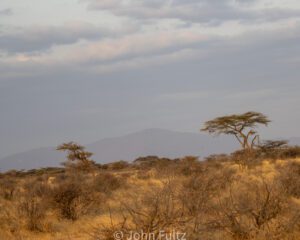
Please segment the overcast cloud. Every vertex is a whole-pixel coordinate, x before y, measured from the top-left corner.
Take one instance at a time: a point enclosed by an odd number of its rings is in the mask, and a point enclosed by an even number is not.
[[[3,8],[5,9],[0,9],[0,17],[1,15],[4,16],[8,16],[12,15],[13,12],[12,11],[10,8]]]
[[[147,128],[158,127],[186,131],[198,131],[204,121],[221,114],[254,110],[261,111],[269,115],[275,122],[263,133],[266,138],[300,136],[298,125],[300,118],[299,104],[300,28],[300,2],[295,0],[159,0],[71,0],[35,1],[3,0],[0,4],[0,104],[1,117],[0,134],[0,157],[35,147],[55,145],[67,140],[74,140],[87,143],[109,136],[114,136]]]

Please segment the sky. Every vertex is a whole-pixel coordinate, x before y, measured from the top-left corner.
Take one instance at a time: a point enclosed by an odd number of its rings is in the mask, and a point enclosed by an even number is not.
[[[226,114],[256,111],[264,113],[273,121],[268,128],[261,129],[262,138],[279,138],[300,137],[300,94],[300,0],[73,0],[0,0],[0,7],[0,157],[42,146],[55,146],[63,142],[72,140],[85,144],[107,137],[119,136],[148,128],[162,128],[180,131],[198,132],[206,120]]]

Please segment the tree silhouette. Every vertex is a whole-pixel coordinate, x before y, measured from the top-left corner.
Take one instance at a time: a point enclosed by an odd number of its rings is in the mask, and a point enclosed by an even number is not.
[[[268,140],[264,141],[261,145],[260,143],[259,148],[263,151],[270,151],[278,149],[282,149],[283,148],[288,147],[288,141],[286,140]]]
[[[63,163],[66,167],[75,167],[84,170],[92,169],[90,168],[94,165],[94,161],[93,161],[89,158],[94,154],[85,150],[85,147],[73,142],[68,142],[70,143],[64,143],[58,146],[57,149],[59,151],[63,151],[67,152],[67,162]]]
[[[205,123],[204,128],[200,131],[205,131],[211,134],[217,134],[215,135],[224,134],[234,135],[244,150],[251,150],[255,145],[255,141],[259,141],[259,136],[255,130],[254,130],[259,124],[267,126],[271,122],[266,116],[261,113],[255,112],[248,112],[238,115],[229,115],[216,118]]]

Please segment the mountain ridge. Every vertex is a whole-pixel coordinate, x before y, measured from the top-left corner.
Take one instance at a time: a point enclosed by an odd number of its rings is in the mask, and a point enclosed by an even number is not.
[[[199,133],[174,131],[165,129],[151,128],[124,135],[119,137],[104,138],[98,141],[86,145],[87,150],[94,153],[93,158],[97,163],[105,163],[122,160],[131,161],[139,157],[151,155],[156,155],[160,157],[176,158],[191,155],[205,157],[211,154],[228,153],[240,148],[235,139],[230,136],[222,136],[214,137]],[[26,170],[34,168],[49,167],[56,167],[61,165],[59,164],[65,160],[65,153],[56,151],[54,147],[42,147],[11,155],[0,159],[0,171],[6,171],[10,169],[24,169]],[[291,138],[291,144],[294,145],[300,144],[300,138]]]

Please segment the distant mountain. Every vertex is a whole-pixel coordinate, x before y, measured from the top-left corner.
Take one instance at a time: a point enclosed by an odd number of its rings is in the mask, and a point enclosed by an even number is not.
[[[95,153],[95,160],[102,162],[109,162],[117,160],[133,160],[141,156],[156,155],[162,157],[167,157],[172,158],[181,157],[189,155],[200,156],[204,157],[214,153],[230,152],[237,148],[238,146],[234,140],[230,137],[225,136],[217,137],[211,137],[211,136],[198,133],[190,133],[178,132],[160,129],[150,129],[117,138],[113,138],[101,140],[90,145],[87,146],[89,150]]]
[[[60,162],[62,162],[64,158],[64,154],[55,150],[55,147],[47,147],[43,148],[40,148],[27,151],[11,155],[7,157],[0,159],[0,171],[4,171],[12,169],[20,170],[23,169],[27,170],[30,169],[45,167],[53,167],[60,166]]]
[[[239,147],[234,138],[227,136],[214,137],[198,133],[190,133],[178,132],[160,129],[150,129],[116,138],[107,138],[88,145],[86,146],[88,150],[94,153],[93,159],[99,163],[104,163],[121,160],[131,161],[141,156],[156,155],[162,157],[175,158],[190,155],[205,157],[211,154],[224,153],[228,153],[233,151]],[[66,154],[56,151],[54,147],[48,148],[40,148],[25,152],[12,155],[4,158],[0,160],[0,170],[5,171],[11,169],[27,169],[59,166],[64,159]],[[294,145],[300,145],[300,138],[293,138],[290,142]]]
[[[296,145],[300,146],[300,137],[295,137],[290,139],[289,140],[289,144],[292,145]]]

